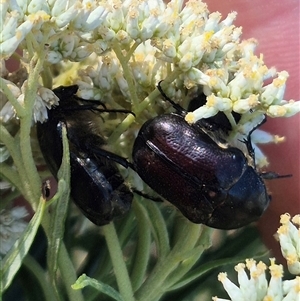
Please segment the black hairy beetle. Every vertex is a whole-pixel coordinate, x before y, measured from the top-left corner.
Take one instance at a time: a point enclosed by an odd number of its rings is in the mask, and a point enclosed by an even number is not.
[[[37,134],[41,150],[46,162],[55,177],[62,161],[62,138],[61,131],[63,124],[66,128],[70,152],[71,180],[71,196],[75,203],[87,218],[97,225],[104,225],[109,223],[113,218],[122,216],[129,210],[132,202],[133,194],[125,184],[123,179],[114,161],[126,166],[126,160],[103,149],[104,141],[97,122],[99,117],[95,112],[97,111],[104,112],[130,112],[125,110],[114,110],[98,109],[99,103],[78,98],[75,94],[78,89],[77,85],[65,87],[61,86],[53,90],[60,100],[59,106],[48,111],[48,118],[47,122],[37,124]]]
[[[214,228],[225,229],[233,229],[241,227],[258,219],[268,207],[270,199],[261,175],[249,163],[245,155],[240,149],[232,147],[221,148],[208,134],[202,123],[188,124],[184,118],[187,112],[166,96],[158,84],[158,88],[166,100],[170,102],[177,112],[158,116],[146,122],[140,130],[134,143],[132,156],[134,168],[143,180],[155,191],[177,207],[189,220],[195,223],[202,223]],[[223,121],[218,117],[206,122],[208,126],[218,127],[223,125]],[[251,155],[254,153],[250,139],[251,132],[245,142]],[[269,174],[275,178],[280,177],[274,173]]]

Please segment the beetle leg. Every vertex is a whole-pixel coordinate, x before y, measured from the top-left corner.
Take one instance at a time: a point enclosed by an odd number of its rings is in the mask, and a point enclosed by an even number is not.
[[[102,104],[100,104],[104,106],[104,109],[100,109],[95,106],[95,104],[91,104],[87,105],[81,105],[77,107],[64,108],[64,111],[79,111],[88,110],[95,111],[103,113],[103,112],[114,113],[125,113],[132,114],[134,117],[135,115],[132,111],[124,109],[108,109]]]
[[[158,83],[157,88],[165,100],[166,101],[170,102],[171,104],[178,113],[180,113],[180,115],[185,116],[186,114],[186,110],[185,110],[178,104],[177,104],[166,95],[162,89],[161,84],[162,80]]]
[[[131,187],[130,190],[135,193],[143,197],[151,200],[155,202],[164,202],[164,200],[158,197],[155,197],[136,189],[137,188]]]
[[[106,109],[106,105],[102,102],[98,100],[94,100],[86,99],[81,98],[76,95],[73,95],[73,97],[77,100],[82,102],[89,103],[89,104],[95,106],[93,107],[97,106],[96,107],[100,105],[103,106],[104,109]]]
[[[91,110],[99,112],[118,113],[126,113],[131,114],[135,117],[136,116],[132,111],[124,109],[102,109],[94,108]]]
[[[126,159],[109,151],[99,148],[91,148],[90,146],[88,147],[92,154],[101,156],[113,161],[121,165],[126,168],[130,168],[134,170],[133,164]]]

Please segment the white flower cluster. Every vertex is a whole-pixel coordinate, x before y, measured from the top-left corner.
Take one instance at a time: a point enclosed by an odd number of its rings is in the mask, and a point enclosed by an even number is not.
[[[49,109],[53,106],[57,106],[59,101],[58,97],[54,93],[53,91],[47,88],[40,86],[37,92],[33,110],[33,117],[35,122],[39,121],[42,122],[48,119],[47,111],[47,107]],[[16,85],[10,81],[3,79],[3,83],[8,87],[12,94],[12,96],[16,98],[18,102],[22,105],[24,102],[24,96],[25,96],[24,92],[27,85],[27,81],[26,80],[20,88]],[[2,108],[0,114],[0,120],[5,123],[9,121],[13,117],[19,117],[15,115],[15,110],[10,101],[4,101],[5,103]],[[2,95],[3,99],[5,96],[3,93]]]
[[[24,220],[25,217],[29,215],[25,207],[15,207],[10,210],[4,209],[0,211],[0,261],[12,247],[16,241],[20,236],[26,228],[27,224]]]
[[[239,287],[229,280],[226,273],[219,273],[218,280],[222,282],[224,288],[231,299],[224,299],[216,297],[211,298],[214,301],[269,301],[273,300],[282,301],[294,301],[299,300],[300,296],[299,285],[300,287],[300,276],[292,280],[282,280],[283,274],[283,266],[275,264],[275,260],[271,258],[271,265],[269,266],[269,270],[272,278],[268,281],[266,277],[265,271],[267,267],[263,262],[256,263],[253,259],[249,260],[246,260],[246,264],[240,263],[234,267],[238,274]],[[247,275],[246,268],[249,270],[250,277]]]
[[[32,0],[34,1],[2,1],[0,5],[2,15],[0,49],[1,58],[9,58],[16,50],[22,42],[26,43],[26,38],[29,36],[35,37],[37,44],[43,40],[43,36],[47,34],[49,38],[49,44],[48,61],[54,63],[60,62],[64,58],[78,61],[90,55],[93,50],[88,50],[90,43],[84,42],[81,38],[77,38],[77,32],[90,32],[99,26],[105,18],[107,11],[103,5],[97,1],[68,1],[64,0],[60,1]],[[26,45],[22,44],[22,48],[26,49]]]
[[[292,218],[288,213],[285,214],[281,215],[280,223],[283,224],[279,228],[276,236],[280,243],[282,253],[284,257],[287,261],[288,268],[291,274],[300,275],[300,228],[299,230],[300,222],[300,214],[296,215]]]
[[[270,259],[271,263],[269,269],[271,276],[269,283],[266,278],[265,271],[268,267],[262,262],[257,263],[252,259],[246,261],[246,265],[240,262],[235,268],[238,274],[239,287],[230,281],[227,277],[226,273],[220,273],[218,278],[222,283],[224,288],[231,299],[221,299],[217,297],[213,297],[213,301],[269,301],[273,300],[282,301],[293,301],[300,300],[300,232],[299,228],[300,222],[300,216],[299,214],[291,218],[288,213],[281,215],[280,223],[283,225],[278,229],[277,234],[283,256],[286,258],[288,267],[291,274],[298,275],[293,280],[283,280],[283,266],[275,264],[275,259]],[[244,269],[247,268],[250,274],[250,278]]]

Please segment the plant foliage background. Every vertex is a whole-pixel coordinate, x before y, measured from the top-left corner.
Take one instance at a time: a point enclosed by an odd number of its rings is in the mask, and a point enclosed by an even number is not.
[[[103,114],[99,119],[109,150],[130,159],[133,141],[141,125],[150,118],[172,110],[162,99],[155,85],[164,79],[163,89],[170,98],[186,108],[190,99],[204,92],[208,103],[186,116],[189,123],[224,112],[233,128],[225,139],[228,143],[245,151],[245,146],[240,141],[267,115],[273,117],[289,117],[299,112],[299,102],[284,100],[284,94],[287,72],[278,72],[264,64],[262,57],[255,55],[256,40],[240,40],[241,29],[233,25],[236,14],[232,13],[223,19],[219,13],[210,13],[202,1],[190,1],[185,5],[180,1],[172,1],[167,5],[161,1],[19,1],[1,2],[1,109],[0,113],[1,163],[1,249],[1,296],[6,300],[129,300],[196,300],[197,296],[209,300],[214,294],[227,296],[215,288],[216,269],[228,264],[228,274],[233,269],[229,266],[250,257],[264,258],[267,254],[254,228],[250,227],[231,232],[219,231],[189,222],[172,205],[156,203],[136,195],[130,213],[122,218],[102,227],[96,227],[86,220],[69,200],[70,169],[68,144],[65,131],[63,136],[64,150],[63,162],[57,177],[57,192],[53,181],[51,185],[51,197],[46,197],[44,181],[51,176],[45,165],[36,140],[35,123],[47,121],[47,110],[60,102],[50,89],[62,85],[79,84],[78,96],[85,99],[102,100],[108,108],[131,110],[136,116]],[[267,159],[258,147],[258,143],[281,142],[282,138],[259,130],[252,133],[255,145],[257,169],[267,165]],[[154,194],[132,171],[120,169],[128,184],[150,194]],[[7,71],[7,64],[12,58],[19,63],[18,71]],[[22,195],[27,209],[17,209],[19,205],[14,199]],[[263,287],[266,295],[276,291],[271,285]],[[240,113],[242,117],[239,123],[235,123],[232,112]],[[282,297],[290,294],[280,286]],[[230,290],[225,288],[231,299]]]

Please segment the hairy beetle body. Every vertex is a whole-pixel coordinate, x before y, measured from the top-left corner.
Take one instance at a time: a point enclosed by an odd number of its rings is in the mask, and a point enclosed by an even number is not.
[[[113,218],[121,216],[130,209],[133,196],[126,185],[115,164],[110,158],[110,153],[103,150],[104,142],[98,123],[99,116],[93,112],[95,105],[88,107],[81,106],[74,94],[77,92],[78,86],[70,86],[68,87],[60,87],[54,90],[55,94],[60,98],[60,105],[55,108],[48,111],[48,121],[44,123],[37,123],[37,134],[41,150],[48,166],[53,175],[56,175],[62,161],[62,145],[61,126],[66,126],[70,152],[71,178],[71,196],[75,203],[89,220],[98,225],[103,225],[109,223]]]

